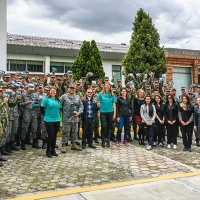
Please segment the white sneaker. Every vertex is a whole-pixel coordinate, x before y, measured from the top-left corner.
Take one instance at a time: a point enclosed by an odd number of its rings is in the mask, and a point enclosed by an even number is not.
[[[173,148],[173,149],[177,149],[177,147],[174,143]]]
[[[168,143],[167,148],[170,149],[171,147],[170,143],[169,145]]]
[[[151,150],[152,149],[151,145],[148,145],[147,148],[147,150]]]

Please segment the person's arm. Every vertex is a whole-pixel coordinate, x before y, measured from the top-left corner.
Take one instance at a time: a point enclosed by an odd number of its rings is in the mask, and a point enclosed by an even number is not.
[[[192,113],[188,121],[188,124],[192,122],[194,117],[194,114]]]
[[[144,106],[146,105],[142,105],[140,108],[140,115],[143,121],[146,123],[148,122],[144,115]]]
[[[116,117],[116,103],[113,103],[113,111],[114,109],[113,117],[113,121]]]
[[[120,106],[119,108],[120,104],[120,101],[118,97],[116,105],[116,118],[120,117],[119,116],[119,110]]]
[[[152,124],[154,120],[155,122],[156,114],[156,110],[154,105],[152,105],[153,109],[153,115],[151,120]]]

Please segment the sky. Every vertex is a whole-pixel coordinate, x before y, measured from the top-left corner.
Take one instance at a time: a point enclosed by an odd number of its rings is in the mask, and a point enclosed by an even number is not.
[[[94,39],[97,42],[120,44],[123,43],[129,44],[132,32],[133,24],[137,12],[141,7],[152,18],[154,26],[156,27],[160,36],[160,46],[185,49],[200,50],[200,0],[194,0],[127,0],[7,0],[7,32],[11,34],[15,34],[64,39],[77,40],[86,40],[90,41]]]

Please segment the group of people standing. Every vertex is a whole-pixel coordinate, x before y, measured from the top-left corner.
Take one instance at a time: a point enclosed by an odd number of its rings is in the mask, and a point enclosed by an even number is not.
[[[20,150],[17,146],[21,145],[21,150],[26,150],[26,144],[32,144],[32,148],[40,148],[38,139],[42,139],[42,148],[46,150],[46,157],[59,156],[56,152],[57,144],[57,132],[62,128],[61,152],[66,153],[69,139],[71,142],[71,149],[81,151],[87,147],[96,148],[93,142],[99,143],[99,138],[101,138],[101,146],[109,148],[111,145],[110,141],[115,141],[116,146],[120,147],[122,130],[124,126],[124,133],[123,144],[127,147],[132,140],[130,129],[132,123],[134,133],[133,138],[139,141],[139,145],[144,145],[147,140],[147,150],[151,150],[156,145],[163,147],[165,139],[165,134],[167,134],[167,148],[177,149],[177,137],[179,134],[179,126],[183,139],[183,150],[191,152],[193,130],[195,130],[196,142],[199,147],[200,125],[200,96],[197,96],[200,92],[191,96],[190,92],[185,92],[185,88],[182,89],[182,94],[178,99],[175,88],[169,88],[152,81],[153,87],[146,84],[146,82],[138,83],[135,79],[135,87],[130,87],[130,81],[126,81],[126,87],[122,87],[122,82],[118,78],[116,86],[112,85],[107,77],[103,80],[99,79],[95,84],[87,85],[87,75],[79,81],[74,81],[71,74],[66,74],[62,79],[53,72],[50,76],[50,82],[45,78],[44,85],[40,84],[38,80],[28,78],[29,75],[15,76],[13,80],[7,74],[0,78],[3,79],[0,83],[0,110],[1,114],[0,123],[0,161],[7,161],[1,156],[11,154],[13,150]],[[79,131],[81,123],[83,132],[82,137],[82,147],[78,141],[80,138]],[[117,125],[117,133],[115,138],[114,130]],[[32,143],[30,140],[30,133],[32,133]],[[101,136],[98,131],[101,126]],[[0,167],[4,164],[0,162]]]

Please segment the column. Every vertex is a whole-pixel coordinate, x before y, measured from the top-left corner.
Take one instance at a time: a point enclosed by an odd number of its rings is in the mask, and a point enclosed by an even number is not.
[[[6,72],[7,70],[7,1],[5,0],[0,0],[0,53],[1,57],[0,62],[0,70],[2,70]]]

